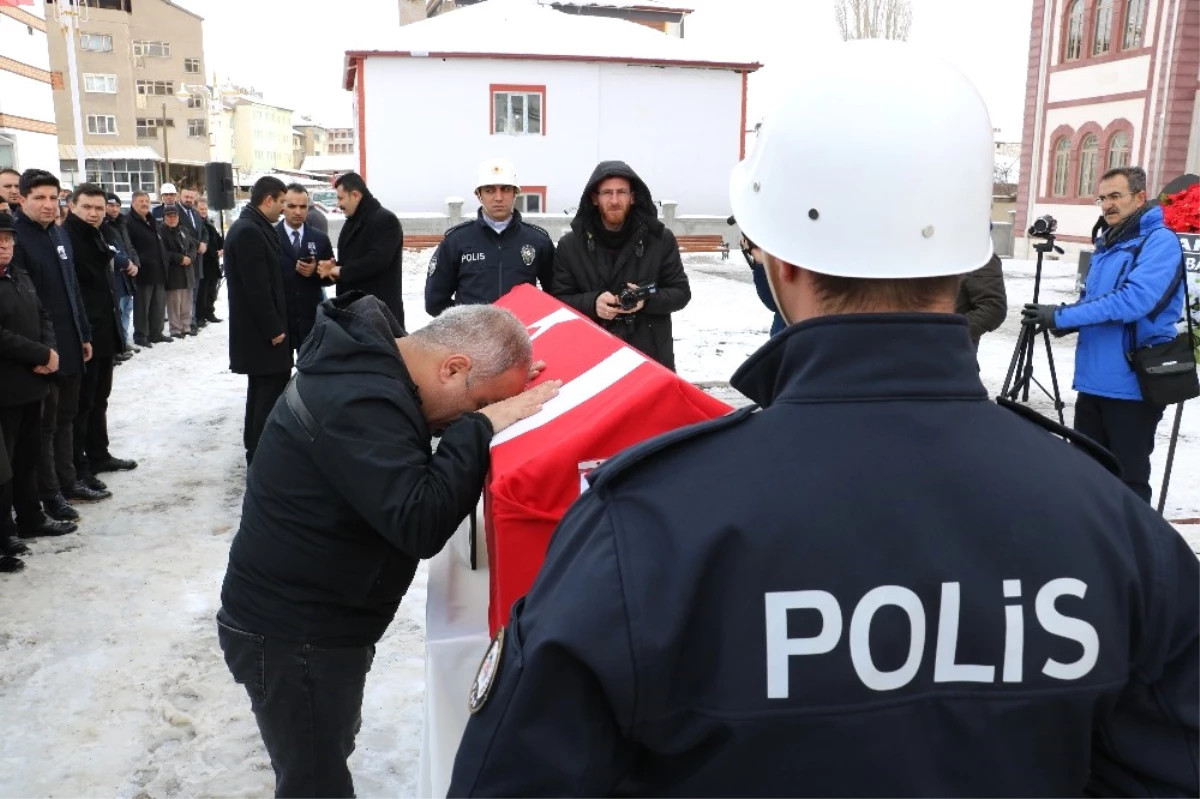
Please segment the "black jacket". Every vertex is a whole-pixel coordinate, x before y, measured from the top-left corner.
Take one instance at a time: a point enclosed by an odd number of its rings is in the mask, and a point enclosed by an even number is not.
[[[674,234],[659,221],[649,190],[633,170],[621,161],[609,161],[598,165],[582,195],[571,229],[560,241],[557,248],[551,290],[554,296],[668,368],[675,370],[671,314],[684,308],[690,300],[690,288]],[[631,213],[632,235],[622,249],[614,254],[602,245],[595,235],[602,224],[591,196],[599,182],[610,177],[623,177],[630,180],[636,198]],[[658,292],[646,298],[642,312],[602,321],[596,314],[596,300],[605,290],[617,295],[628,283],[643,285],[656,282]]]
[[[239,531],[233,542],[221,597],[224,610],[242,628],[259,635],[327,647],[372,645],[382,636],[409,587],[420,560],[435,556],[479,500],[488,466],[492,427],[484,415],[470,413],[445,429],[435,454],[416,388],[398,352],[395,339],[405,335],[378,299],[352,293],[321,304],[315,329],[301,351],[294,383],[311,419],[308,424],[288,405],[295,400],[286,393],[267,421],[249,472]]]
[[[998,329],[1005,320],[1008,310],[1006,290],[1000,257],[994,255],[986,266],[965,275],[962,279],[956,301],[955,312],[966,316],[971,339],[977,347],[982,334]]]
[[[55,346],[53,323],[38,299],[32,280],[23,270],[11,266],[0,269],[0,406],[6,407],[39,401],[46,396],[48,384],[47,377],[33,373],[33,367],[46,365]]]
[[[118,321],[119,305],[113,289],[113,252],[99,230],[72,213],[67,216],[63,226],[70,239],[83,303],[92,335],[93,357],[110,358],[125,349]]]
[[[549,292],[554,269],[554,245],[547,232],[541,228],[523,221],[518,211],[513,210],[513,217],[503,232],[498,234],[486,221],[481,208],[476,219],[464,222],[450,229],[431,258],[425,291],[425,308],[432,317],[455,305],[474,304],[490,304],[521,284],[540,284],[543,291]]]
[[[163,223],[159,229],[167,254],[167,273],[165,286],[167,290],[185,290],[193,288],[196,284],[196,267],[198,259],[198,244],[181,222],[177,227],[172,228]],[[184,257],[190,259],[190,263],[184,265]]]
[[[280,269],[287,299],[289,345],[296,349],[300,347],[311,331],[315,323],[317,307],[324,299],[322,287],[325,283],[316,271],[306,279],[295,270],[296,262],[310,257],[319,262],[333,258],[332,245],[327,235],[305,223],[298,251],[293,247],[285,221],[281,220],[275,227],[281,245]]]
[[[53,223],[44,228],[21,213],[13,219],[17,232],[13,264],[30,276],[43,306],[53,322],[56,350],[60,357],[58,376],[69,377],[84,374],[83,344],[92,342],[92,335],[74,265],[70,239],[61,226]]]
[[[224,247],[224,238],[216,227],[211,221],[206,219],[204,224],[206,231],[208,248],[202,257],[203,263],[203,279],[214,283],[220,280],[222,276],[221,267],[221,258],[220,253]]]
[[[404,321],[402,290],[403,229],[397,217],[368,192],[363,198],[354,215],[347,218],[339,234],[337,259],[340,273],[337,284],[337,296],[356,290],[379,297],[403,327]]]
[[[138,254],[139,272],[135,279],[138,286],[166,285],[168,257],[160,232],[162,228],[152,215],[143,218],[131,209],[126,215],[127,229],[130,238]]]
[[[136,295],[135,279],[128,276],[128,268],[130,264],[140,267],[138,255],[129,236],[126,217],[122,213],[113,218],[106,217],[101,226],[100,231],[107,244],[115,250],[112,280],[114,290],[118,298],[125,297],[132,297]]]
[[[195,208],[189,208],[179,201],[175,204],[179,211],[180,225],[196,243],[198,248],[199,243],[207,243],[207,232],[203,224],[203,218]],[[160,227],[166,227],[163,223],[165,211],[165,206],[160,204],[152,208],[151,214],[160,223]]]
[[[762,405],[655,439],[604,463],[559,525],[532,590],[513,607],[497,677],[485,704],[471,717],[457,755],[450,796],[785,796],[1196,796],[1200,667],[1200,562],[1179,534],[1083,448],[1069,445],[1030,419],[989,401],[961,316],[895,315],[821,318],[791,326],[751,357],[730,384]]]
[[[275,229],[259,210],[249,205],[243,209],[238,220],[229,228],[224,245],[224,257],[229,309],[229,339],[230,369],[235,373],[251,375],[279,374],[290,371],[293,364],[292,348],[286,339],[277,345],[272,344],[272,339],[287,332],[288,307],[280,267],[281,248]]]

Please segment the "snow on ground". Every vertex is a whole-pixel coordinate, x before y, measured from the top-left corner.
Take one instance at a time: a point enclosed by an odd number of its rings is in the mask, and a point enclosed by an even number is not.
[[[245,469],[241,440],[245,379],[227,372],[227,324],[211,326],[198,337],[146,350],[117,370],[110,419],[114,454],[140,461],[134,472],[104,476],[115,496],[109,501],[79,508],[84,520],[79,533],[56,540],[36,540],[24,574],[0,576],[0,715],[6,733],[0,737],[0,796],[263,796],[272,794],[273,777],[243,690],[233,683],[222,661],[213,621],[229,545],[238,523]],[[410,796],[415,793],[421,729],[426,572],[421,569],[395,621],[380,644],[364,700],[363,726],[351,764],[359,796]],[[686,256],[694,299],[675,319],[676,356],[682,374],[736,405],[746,402],[725,384],[734,369],[766,339],[771,316],[758,302],[744,264],[736,252],[725,262],[717,255]],[[999,392],[1018,331],[1019,308],[1032,294],[1033,262],[1006,261],[1010,316],[1001,330],[984,338],[980,353],[983,379],[993,395]],[[1200,517],[1200,411],[1193,402],[1185,413],[1167,514],[1170,519]],[[410,329],[426,322],[421,294],[429,251],[406,257],[405,301]],[[1074,266],[1048,261],[1043,295],[1048,302],[1071,299]],[[1063,396],[1070,403],[1074,339],[1053,342]],[[1170,429],[1169,417],[1160,427],[1154,481],[1160,481]],[[1179,526],[1200,550],[1200,525]],[[1053,408],[1034,391],[1035,405],[1049,414]],[[1036,376],[1049,377],[1040,348]]]

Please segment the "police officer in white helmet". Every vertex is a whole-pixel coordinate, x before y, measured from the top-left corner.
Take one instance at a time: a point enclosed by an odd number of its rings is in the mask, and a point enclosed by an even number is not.
[[[953,313],[958,276],[986,264],[992,253],[987,227],[992,177],[992,129],[982,97],[961,73],[896,42],[847,43],[798,76],[780,107],[766,119],[754,154],[735,169],[731,182],[732,208],[746,235],[762,247],[773,293],[789,327],[749,359],[731,383],[762,406],[672,433],[609,460],[563,519],[530,594],[516,604],[470,692],[472,716],[458,752],[450,795],[758,795],[1197,795],[1199,563],[1181,537],[1110,472],[1111,456],[1054,424],[990,401],[980,381],[966,319]]]
[[[489,159],[479,165],[475,195],[481,204],[476,219],[464,222],[450,229],[430,260],[426,288],[426,311],[434,317],[453,305],[492,303],[520,284],[540,285],[544,291],[549,291],[554,262],[554,245],[545,229],[524,221],[515,206],[520,190],[515,167],[506,159]]]

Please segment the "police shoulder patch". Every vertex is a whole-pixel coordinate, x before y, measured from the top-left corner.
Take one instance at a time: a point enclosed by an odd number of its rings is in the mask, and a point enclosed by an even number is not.
[[[430,257],[427,276],[430,277],[434,275],[437,265],[437,257],[440,250],[439,246]]]
[[[483,708],[488,699],[498,673],[504,649],[505,635],[505,627],[500,627],[484,655],[471,688],[468,699],[468,711],[473,715]]]
[[[588,477],[590,485],[594,488],[603,487],[636,465],[646,461],[655,455],[685,441],[691,440],[735,425],[749,418],[761,409],[756,405],[749,405],[719,418],[686,426],[658,436],[628,449],[608,460]]]
[[[452,233],[461,229],[463,229],[475,223],[476,219],[468,219],[446,230],[443,237],[449,236]]]

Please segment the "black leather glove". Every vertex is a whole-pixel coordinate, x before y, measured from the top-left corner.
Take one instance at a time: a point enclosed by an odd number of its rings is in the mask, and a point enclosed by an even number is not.
[[[1055,312],[1058,306],[1045,304],[1026,303],[1022,311],[1022,324],[1033,327],[1039,330],[1044,328],[1052,331],[1056,329]]]

